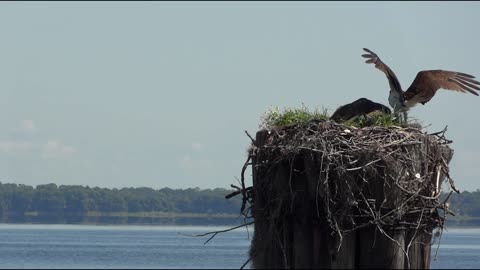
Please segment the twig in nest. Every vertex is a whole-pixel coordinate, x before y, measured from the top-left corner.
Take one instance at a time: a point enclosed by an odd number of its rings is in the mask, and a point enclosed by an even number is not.
[[[247,168],[252,157],[253,156],[249,155],[242,169],[241,174],[241,183],[242,187],[241,191],[242,195],[242,200],[241,213],[243,213],[245,209],[247,200],[247,194],[245,186],[245,179],[244,175],[246,168]]]
[[[234,227],[224,230],[215,231],[204,233],[205,234],[192,235],[180,233],[177,233],[184,236],[193,237],[201,237],[206,236],[212,234],[212,236],[203,244],[205,245],[219,233],[222,233],[230,231],[243,227],[251,225],[255,222],[253,221]]]
[[[233,187],[237,189],[237,191],[235,191],[225,196],[226,199],[229,199],[237,195],[242,193],[242,189],[233,185],[230,185]],[[245,189],[246,192],[250,191],[253,187],[251,186],[246,188]]]
[[[253,145],[257,147],[258,147],[257,143],[256,142],[252,137],[247,131],[248,130],[244,130],[244,131],[246,134],[251,140]]]
[[[225,198],[226,199],[228,199],[237,195],[241,193],[241,188],[232,184],[230,185],[233,189],[234,188],[238,190],[226,195]]]
[[[461,192],[455,187],[453,179],[450,177],[448,169],[448,164],[447,166],[446,162],[442,157],[442,162],[444,166],[443,168],[443,172],[444,172],[449,182],[452,189],[458,194]]]
[[[406,251],[406,256],[408,265],[408,269],[410,269],[410,259],[408,255],[408,253],[414,240],[416,236],[420,226],[422,223],[423,214],[424,212],[422,210],[418,221],[417,226],[412,237],[411,238],[408,244]]]
[[[359,167],[351,168],[346,169],[346,171],[353,171],[363,169],[381,160],[382,159],[377,159],[375,160],[374,160],[364,165]]]
[[[250,256],[240,268],[241,269],[242,269],[250,262],[252,258]]]
[[[447,131],[448,125],[444,127],[444,129],[438,132],[430,133],[429,135],[435,136],[438,135],[442,134],[442,135]]]

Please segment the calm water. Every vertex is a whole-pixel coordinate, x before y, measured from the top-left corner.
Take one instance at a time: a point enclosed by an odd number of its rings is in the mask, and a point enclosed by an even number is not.
[[[439,246],[436,260],[433,258],[437,249],[437,245],[435,242],[432,248],[432,259],[431,268],[467,269],[480,269],[480,228],[457,228],[455,229],[450,229],[444,232],[440,241],[440,246]]]
[[[227,227],[175,227],[153,226],[98,226],[76,225],[20,225],[0,224],[0,268],[7,268],[234,268],[238,268],[245,262],[250,242],[249,235],[245,229],[220,234],[204,246],[203,244],[209,237],[195,238],[183,236],[178,233],[191,234],[198,234]],[[432,268],[480,268],[480,229],[451,229],[443,234],[436,261],[432,261]],[[436,244],[433,249],[434,254],[436,249]]]

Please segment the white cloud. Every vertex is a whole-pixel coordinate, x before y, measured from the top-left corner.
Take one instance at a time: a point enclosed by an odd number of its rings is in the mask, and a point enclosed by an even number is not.
[[[27,151],[31,148],[31,144],[29,142],[19,141],[0,141],[0,152],[9,153],[14,153],[23,151]]]
[[[76,149],[71,146],[66,145],[59,141],[53,140],[49,140],[48,142],[43,145],[43,147],[41,157],[44,159],[65,158],[70,156],[76,152],[77,152]]]
[[[33,121],[33,120],[28,119],[26,120],[22,120],[20,121],[18,130],[20,131],[27,132],[31,132],[35,131],[36,127]]]
[[[201,143],[197,142],[192,142],[191,146],[192,150],[196,150],[197,151],[201,150],[205,148],[205,145]]]
[[[186,169],[191,170],[205,169],[209,169],[212,167],[212,163],[211,160],[203,159],[198,159],[192,158],[190,154],[185,154],[182,158],[181,162],[183,167]]]

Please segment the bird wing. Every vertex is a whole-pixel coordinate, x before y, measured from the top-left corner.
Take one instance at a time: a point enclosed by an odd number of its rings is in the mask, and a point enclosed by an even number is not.
[[[430,100],[435,94],[438,89],[443,89],[461,92],[465,93],[468,92],[478,96],[479,94],[474,90],[480,91],[480,82],[474,80],[475,77],[471,75],[459,72],[439,70],[428,70],[424,71],[420,71],[415,78],[411,85],[404,94],[405,100],[415,99],[416,101],[424,104]]]
[[[378,56],[378,55],[368,49],[364,48],[362,49],[367,52],[369,53],[367,54],[363,54],[362,57],[368,58],[365,62],[369,64],[371,63],[375,64],[375,67],[385,73],[389,81],[390,89],[399,93],[401,98],[402,91],[401,86],[396,76],[392,70],[384,63],[381,60]]]

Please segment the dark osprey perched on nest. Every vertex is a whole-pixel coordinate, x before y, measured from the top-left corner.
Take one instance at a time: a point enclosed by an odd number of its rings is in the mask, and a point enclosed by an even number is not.
[[[361,55],[367,59],[365,63],[373,63],[380,70],[385,73],[388,79],[390,87],[390,91],[388,100],[395,113],[403,113],[405,122],[407,119],[407,111],[419,103],[423,105],[432,99],[438,89],[442,89],[451,90],[465,93],[469,92],[477,96],[480,95],[475,90],[480,91],[480,82],[474,80],[474,76],[467,74],[458,72],[441,70],[427,70],[419,72],[410,86],[406,91],[403,91],[397,77],[389,67],[381,61],[379,57],[373,52],[365,48],[362,49],[369,53]]]

